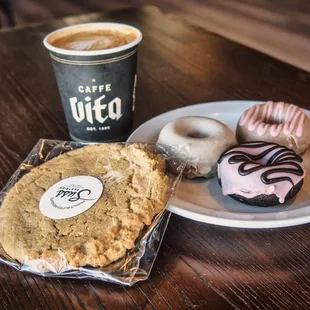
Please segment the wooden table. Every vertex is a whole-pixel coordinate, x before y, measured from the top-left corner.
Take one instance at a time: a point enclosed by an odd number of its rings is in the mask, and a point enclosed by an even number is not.
[[[310,74],[304,72],[240,45],[206,32],[172,16],[167,17],[150,7],[136,10],[123,11],[107,14],[95,14],[69,18],[64,20],[0,33],[0,133],[0,181],[2,187],[39,138],[69,139],[50,59],[41,42],[45,34],[64,25],[90,21],[119,21],[136,25],[144,34],[144,40],[140,47],[135,126],[165,111],[201,102],[230,99],[283,100],[294,103],[306,108],[310,108],[309,96]],[[7,309],[128,309],[185,309],[189,308],[208,309],[310,309],[310,266],[309,262],[310,248],[310,225],[279,229],[257,230],[235,229],[203,224],[173,215],[170,222],[162,245],[149,279],[130,288],[96,281],[51,279],[18,272],[4,265],[0,265],[0,309]]]

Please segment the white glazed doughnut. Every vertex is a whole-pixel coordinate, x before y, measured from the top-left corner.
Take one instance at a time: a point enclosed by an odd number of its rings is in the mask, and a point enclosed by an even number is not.
[[[226,125],[214,119],[197,116],[179,118],[167,124],[161,131],[158,139],[158,143],[171,146],[176,146],[188,152],[189,158],[184,173],[187,178],[204,177],[209,178],[215,174],[216,170],[217,161],[220,155],[227,149],[236,143],[235,135],[233,133]]]

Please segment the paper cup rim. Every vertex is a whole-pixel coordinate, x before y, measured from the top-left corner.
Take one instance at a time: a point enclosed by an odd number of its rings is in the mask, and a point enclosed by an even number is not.
[[[142,39],[142,34],[140,30],[130,25],[121,23],[107,22],[95,22],[93,23],[82,23],[68,26],[60,28],[46,35],[43,41],[44,46],[50,51],[60,54],[64,55],[79,56],[91,56],[106,55],[115,53],[123,51],[135,46],[139,44]],[[137,38],[127,44],[118,47],[100,50],[84,51],[69,50],[56,47],[50,44],[48,40],[50,37],[58,32],[68,29],[77,27],[82,26],[97,26],[97,29],[102,29],[100,26],[102,25],[106,26],[103,29],[116,29],[120,27],[128,28],[132,30],[137,33]]]

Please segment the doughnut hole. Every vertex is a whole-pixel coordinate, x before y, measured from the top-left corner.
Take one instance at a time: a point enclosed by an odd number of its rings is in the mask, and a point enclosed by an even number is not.
[[[271,119],[267,120],[265,119],[263,123],[265,124],[274,125],[278,125],[283,124],[286,122],[283,120],[275,119]]]
[[[277,125],[285,123],[285,119],[281,118],[279,118],[279,114],[275,115],[271,114],[273,115],[268,119],[265,117],[266,118],[262,121],[266,124],[273,125]]]
[[[210,133],[207,132],[206,129],[200,127],[201,122],[200,122],[193,124],[192,122],[180,121],[184,119],[180,118],[182,119],[177,120],[174,126],[175,131],[181,136],[182,136],[194,139],[202,139],[206,138],[211,137]]]
[[[268,162],[271,156],[269,155],[270,156],[265,156],[262,158],[257,160],[253,160],[248,158],[249,159],[245,161],[246,165],[246,168],[249,169],[250,167],[251,165],[251,167],[259,165],[262,166],[267,166],[268,164]]]
[[[197,131],[191,131],[193,132],[189,132],[187,135],[188,137],[198,139],[205,138],[209,137],[209,134],[205,133],[207,132]]]

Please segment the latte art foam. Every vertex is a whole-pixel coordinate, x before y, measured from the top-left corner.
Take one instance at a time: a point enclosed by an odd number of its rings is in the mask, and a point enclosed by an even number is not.
[[[61,37],[52,42],[52,45],[56,47],[69,50],[84,51],[101,50],[113,48],[125,45],[135,40],[137,35],[134,33],[123,33],[119,31],[113,30],[95,30],[93,31],[83,31],[75,33],[68,34]]]

